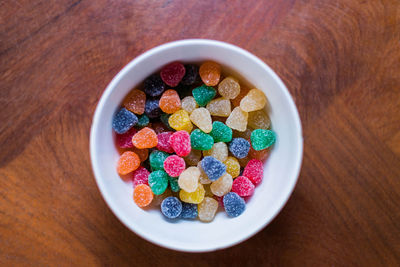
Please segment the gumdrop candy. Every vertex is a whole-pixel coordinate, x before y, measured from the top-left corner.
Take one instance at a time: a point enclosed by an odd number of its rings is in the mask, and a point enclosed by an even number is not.
[[[167,157],[164,162],[163,165],[164,165],[164,169],[170,177],[177,177],[185,170],[186,166],[184,159],[176,155],[172,155],[168,157]]]
[[[168,85],[172,87],[176,87],[182,79],[184,76],[186,71],[184,65],[178,62],[172,62],[162,68],[160,72],[161,79]]]
[[[147,184],[148,186],[148,177],[150,173],[147,169],[141,166],[133,172],[132,181],[133,181],[133,185],[134,187],[140,184]]]
[[[233,178],[239,176],[240,172],[240,166],[239,161],[234,157],[230,156],[222,163],[224,163],[227,169],[226,168],[226,172],[230,174],[232,177]]]
[[[232,217],[236,217],[240,215],[244,212],[245,208],[245,203],[244,199],[240,197],[237,193],[231,192],[230,192],[224,196],[223,199],[224,208],[228,216]]]
[[[222,162],[226,160],[228,157],[228,146],[223,142],[217,142],[219,143],[214,143],[213,147],[209,150],[207,150],[203,151],[203,156],[211,156],[217,159]]]
[[[241,197],[247,197],[253,195],[255,188],[254,184],[252,183],[250,179],[244,176],[239,176],[233,181],[232,188],[232,192],[238,193],[237,194]]]
[[[248,163],[248,162],[252,159],[248,156],[245,157],[240,159],[238,159],[240,166],[244,168]]]
[[[142,115],[138,117],[138,122],[136,126],[140,127],[144,127],[148,125],[150,121],[148,116],[144,114],[142,114]]]
[[[144,113],[146,98],[146,94],[142,91],[137,89],[133,89],[129,94],[127,98],[124,100],[123,104],[125,108],[134,113],[140,115]]]
[[[174,149],[171,146],[169,141],[171,136],[172,136],[173,132],[169,131],[167,132],[163,132],[157,135],[158,142],[157,147],[157,149],[171,154],[172,153],[174,153]]]
[[[182,101],[181,105],[182,109],[188,112],[189,114],[198,107],[198,105],[193,96],[186,96],[186,97],[182,99]]]
[[[148,149],[139,149],[135,147],[131,149],[133,150],[132,151],[136,153],[139,157],[140,158],[140,162],[144,162],[148,157]]]
[[[205,191],[203,185],[201,184],[200,183],[197,187],[196,191],[192,192],[186,192],[185,190],[181,189],[179,192],[179,197],[183,202],[197,204],[201,203],[203,200],[205,195]]]
[[[268,158],[270,150],[268,148],[266,149],[256,151],[252,146],[250,147],[249,156],[252,158],[257,159],[263,161],[264,161]]]
[[[178,94],[175,90],[169,89],[170,90],[166,90],[162,95],[159,101],[159,106],[162,111],[166,113],[171,114],[177,111],[181,108],[181,103],[180,98]]]
[[[162,113],[162,112],[159,106],[159,99],[148,99],[146,100],[145,109],[145,114],[150,118],[158,118]]]
[[[248,116],[248,126],[254,129],[269,129],[271,124],[270,120],[268,115],[264,109],[262,109],[260,110],[254,111],[249,113]]]
[[[150,154],[149,159],[150,165],[153,171],[158,170],[163,170],[164,168],[164,162],[169,155],[166,153],[162,151],[157,150],[153,150]]]
[[[232,105],[235,107],[241,106],[240,105],[240,103],[243,98],[247,95],[250,90],[248,87],[242,86],[241,85],[241,89],[239,94],[235,98],[231,100]]]
[[[125,175],[134,171],[140,166],[140,160],[139,156],[135,153],[131,151],[125,151],[120,157],[117,164],[117,172],[122,175]]]
[[[261,90],[255,89],[251,89],[246,96],[242,99],[240,103],[240,107],[243,111],[250,112],[262,109],[266,104],[267,100],[265,95]]]
[[[200,150],[198,150],[192,149],[188,155],[184,157],[184,159],[187,165],[190,166],[196,166],[199,161],[200,161],[202,154]]]
[[[234,130],[233,131],[233,137],[235,138],[239,138],[237,137],[243,138],[247,140],[250,140],[251,135],[252,131],[251,129],[247,128],[246,130],[242,132]]]
[[[160,95],[164,92],[165,88],[165,85],[161,78],[158,74],[154,74],[145,79],[144,84],[144,90],[146,94],[152,97],[155,97]]]
[[[211,190],[210,188],[210,184],[203,184],[203,186],[205,190],[205,197],[213,197],[214,195]]]
[[[212,125],[212,130],[210,133],[215,143],[216,142],[230,142],[232,139],[232,129],[223,123],[218,121],[214,121]]]
[[[223,175],[215,181],[210,185],[210,188],[213,194],[217,196],[222,196],[226,194],[231,190],[233,181],[231,174],[226,173]]]
[[[213,183],[212,182],[208,177],[206,173],[204,171],[201,166],[201,162],[200,160],[197,164],[197,168],[199,169],[200,173],[199,182],[204,185],[209,184]]]
[[[168,121],[170,126],[171,127],[177,131],[184,130],[188,132],[189,133],[192,131],[193,127],[193,126],[190,120],[189,115],[186,110],[180,110],[174,113],[170,116]]]
[[[216,90],[212,87],[205,85],[203,85],[194,89],[193,88],[192,94],[196,102],[200,107],[204,107],[205,106],[214,98],[216,94]]]
[[[198,185],[200,174],[200,172],[198,168],[192,166],[183,171],[180,175],[178,181],[179,187],[189,193],[196,191]]]
[[[204,132],[207,133],[211,132],[212,128],[212,121],[211,116],[209,112],[206,108],[201,107],[196,109],[190,114],[190,119],[194,125],[195,124],[198,127]]]
[[[165,171],[161,170],[159,170],[151,172],[148,178],[148,182],[151,189],[155,195],[160,195],[164,193],[168,186],[169,178],[168,180],[168,175]]]
[[[170,130],[165,125],[165,124],[161,122],[155,122],[151,124],[153,129],[157,135],[163,132],[168,131]]]
[[[151,128],[145,127],[139,131],[133,136],[132,141],[133,145],[138,148],[140,149],[156,147],[158,142],[158,139],[156,133]]]
[[[182,204],[180,200],[176,197],[172,197],[172,196],[164,199],[161,204],[161,211],[164,216],[170,219],[178,218],[182,211]]]
[[[196,129],[191,133],[190,138],[191,142],[191,146],[193,149],[202,150],[207,150],[211,149],[214,143],[214,142],[213,138],[209,135],[198,129]]]
[[[270,130],[261,129],[257,129],[252,132],[251,137],[251,142],[252,146],[256,151],[265,149],[269,147],[274,144],[276,140],[276,133]]]
[[[210,197],[205,197],[203,201],[198,205],[198,216],[201,221],[205,222],[209,222],[213,220],[215,216],[216,212],[218,208],[218,202],[214,199]]]
[[[114,115],[112,123],[112,127],[116,133],[121,134],[125,133],[135,125],[137,124],[138,120],[137,116],[133,113],[125,108],[122,108]]]
[[[255,159],[251,159],[246,166],[243,172],[243,176],[244,176],[250,179],[251,182],[255,185],[259,184],[262,181],[263,177],[263,163],[259,160]]]
[[[207,176],[211,181],[214,181],[221,177],[226,171],[226,166],[220,161],[210,156],[207,156],[202,159],[201,164],[202,169],[203,169]]]
[[[240,85],[237,79],[234,78],[230,76],[228,77],[227,77],[218,84],[218,90],[219,94],[225,98],[229,99],[233,99],[237,97],[239,95],[240,91]]]
[[[144,184],[139,184],[134,188],[133,195],[133,199],[137,206],[141,207],[145,207],[149,205],[152,202],[153,198],[153,193],[151,189],[148,185]]]
[[[180,188],[178,183],[178,179],[174,177],[170,177],[170,176],[168,177],[171,189],[174,192],[179,192]]]
[[[169,117],[172,115],[170,114],[165,113],[161,114],[160,118],[161,122],[165,125],[167,129],[172,130],[173,130],[171,126],[170,128],[169,121]]]
[[[199,74],[201,78],[202,81],[208,86],[216,86],[219,82],[221,74],[221,69],[220,65],[214,62],[210,61],[206,61],[200,66],[199,70]]]
[[[166,198],[172,196],[172,191],[168,188],[160,195],[154,195],[153,197],[152,206],[157,206],[161,205],[162,201]]]
[[[131,148],[133,147],[132,140],[133,134],[134,136],[137,132],[138,131],[134,128],[132,128],[123,134],[116,134],[116,141],[117,145],[121,148]]]
[[[185,219],[193,219],[197,218],[198,214],[198,209],[196,204],[194,204],[182,202],[182,211],[180,215],[180,218]]]
[[[190,136],[188,132],[181,130],[183,131],[178,131],[172,134],[169,140],[170,145],[177,155],[183,157],[188,156],[191,151],[191,141]]]
[[[229,100],[222,97],[221,98],[217,98],[212,100],[208,103],[206,107],[210,114],[214,116],[227,117],[230,115],[231,111],[231,103]]]
[[[239,159],[245,158],[247,156],[250,149],[250,144],[246,139],[242,138],[233,138],[229,145],[229,150],[232,154],[234,156]]]
[[[184,66],[186,71],[184,76],[181,81],[182,84],[185,85],[192,85],[199,81],[199,77],[198,73],[199,71],[199,67],[195,65],[191,64],[187,64],[185,65]]]
[[[245,131],[247,127],[248,115],[248,113],[244,111],[239,107],[235,107],[229,116],[226,121],[226,125],[232,129],[240,131]]]

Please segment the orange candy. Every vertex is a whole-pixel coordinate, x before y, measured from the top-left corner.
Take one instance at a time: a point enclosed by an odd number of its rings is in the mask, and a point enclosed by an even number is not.
[[[202,80],[207,86],[215,86],[219,83],[221,76],[221,69],[220,65],[214,62],[210,61],[207,61],[201,65],[199,69],[199,73]]]
[[[140,166],[140,160],[139,156],[135,153],[131,151],[125,151],[121,156],[118,161],[117,168],[117,172],[122,175],[126,175],[126,174],[130,173],[135,170]]]
[[[124,107],[134,113],[140,115],[144,113],[145,108],[146,96],[144,92],[134,88],[126,98],[123,103]]]
[[[269,148],[257,151],[253,149],[253,148],[251,145],[249,152],[249,156],[252,158],[258,159],[264,162],[268,157],[269,155]]]
[[[180,98],[178,94],[175,90],[169,89],[163,93],[159,101],[159,106],[163,112],[170,114],[171,114],[177,111],[181,108],[181,103]]]
[[[148,149],[139,149],[135,147],[132,149],[139,157],[141,162],[144,162],[148,157]]]
[[[241,103],[242,98],[244,98],[250,90],[248,87],[242,86],[241,85],[241,89],[238,96],[235,98],[231,100],[232,105],[235,107],[240,106],[240,101]]]
[[[141,149],[148,148],[156,147],[158,142],[158,139],[156,134],[155,131],[147,127],[145,127],[139,131],[133,136],[132,141],[133,145],[137,148]]]
[[[148,185],[144,184],[140,184],[136,186],[135,186],[133,194],[133,199],[137,206],[141,207],[145,207],[149,205],[152,202],[153,198],[153,194],[151,189]]]

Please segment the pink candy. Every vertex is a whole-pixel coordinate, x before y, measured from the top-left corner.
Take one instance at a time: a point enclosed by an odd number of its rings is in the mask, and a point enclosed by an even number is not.
[[[134,128],[132,128],[123,134],[116,134],[116,139],[117,145],[121,148],[131,148],[133,147],[132,140],[133,135],[136,134],[137,130]]]
[[[133,173],[133,184],[134,188],[135,186],[140,184],[144,184],[148,185],[148,177],[150,173],[147,169],[141,166],[136,170]]]
[[[250,179],[251,182],[255,185],[259,184],[262,181],[263,177],[263,162],[257,159],[251,159],[247,164],[243,172],[243,176],[244,176]]]
[[[244,197],[250,196],[254,193],[255,187],[251,181],[247,177],[243,176],[238,176],[233,182],[231,191],[237,193],[239,196]]]
[[[164,164],[164,169],[166,173],[172,177],[177,177],[185,170],[186,166],[184,159],[178,156],[174,155],[172,155],[165,159]]]
[[[157,149],[168,153],[173,153],[174,151],[169,142],[169,140],[173,132],[162,132],[157,135],[158,140]]]
[[[169,142],[171,146],[177,155],[183,157],[188,156],[191,150],[191,145],[190,136],[187,131],[182,130],[176,132],[172,134],[169,140]]]

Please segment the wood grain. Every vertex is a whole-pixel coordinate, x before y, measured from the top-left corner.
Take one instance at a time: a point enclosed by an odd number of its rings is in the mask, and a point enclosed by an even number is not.
[[[366,0],[211,1],[182,0],[178,1],[67,0],[53,1],[0,1],[0,264],[5,266],[18,265],[64,265],[205,266],[216,265],[253,266],[400,266],[400,2],[396,0]],[[124,227],[109,210],[99,193],[92,174],[89,156],[89,132],[92,115],[103,90],[115,74],[134,57],[154,46],[173,40],[196,37],[221,40],[235,44],[253,52],[273,68],[286,84],[296,101],[302,120],[305,144],[304,162],[298,184],[286,207],[270,225],[251,239],[235,247],[207,254],[187,254],[160,248],[143,240]]]

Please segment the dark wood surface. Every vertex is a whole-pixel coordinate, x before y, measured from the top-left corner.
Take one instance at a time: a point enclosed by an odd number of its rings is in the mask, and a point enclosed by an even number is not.
[[[137,266],[174,265],[189,266],[223,264],[256,266],[260,264],[277,266],[400,266],[400,2],[396,0],[363,0],[207,1],[185,0],[177,1],[81,0],[61,1],[0,0],[0,265],[129,265]],[[89,155],[89,132],[93,113],[103,90],[117,72],[133,58],[152,47],[169,41],[194,37],[222,40],[242,47],[257,55],[274,69],[283,80],[294,97],[301,116],[304,133],[304,161],[298,184],[286,207],[270,225],[248,241],[231,248],[207,254],[194,254],[175,252],[148,243],[125,228],[110,211],[99,193],[92,174]]]

